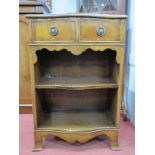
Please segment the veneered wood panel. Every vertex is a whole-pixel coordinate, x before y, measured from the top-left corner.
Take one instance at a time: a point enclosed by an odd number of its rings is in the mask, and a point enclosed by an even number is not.
[[[98,20],[89,21],[89,23],[86,19],[84,22],[84,20],[80,22],[80,40],[83,41],[87,42],[92,41],[110,42],[120,42],[120,20],[100,20],[96,21]],[[97,35],[97,33],[96,32],[99,27],[103,27],[105,29],[105,33],[102,37]]]
[[[22,17],[20,18],[19,27],[19,83],[20,87],[19,94],[19,102],[23,104],[31,103],[31,99],[30,78],[30,66],[29,61],[28,44],[28,26],[26,22],[26,18],[25,20],[24,17]]]
[[[73,21],[48,21],[42,20],[44,21],[35,22],[33,26],[34,35],[33,37],[34,41],[39,42],[56,42],[75,41],[75,22]],[[50,33],[50,28],[52,27],[54,27],[58,30],[58,34],[56,36],[52,36]]]

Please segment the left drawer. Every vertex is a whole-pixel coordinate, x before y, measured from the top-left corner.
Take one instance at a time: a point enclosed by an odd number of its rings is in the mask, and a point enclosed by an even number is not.
[[[45,20],[47,21],[37,21],[33,22],[32,27],[33,31],[32,38],[32,42],[38,43],[47,42],[53,43],[60,42],[74,42],[76,37],[76,30],[75,32],[76,26],[75,21],[49,21]]]

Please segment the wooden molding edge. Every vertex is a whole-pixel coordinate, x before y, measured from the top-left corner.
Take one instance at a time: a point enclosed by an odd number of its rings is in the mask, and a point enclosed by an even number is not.
[[[112,46],[113,47],[108,46],[110,47],[106,46],[80,46],[77,48],[73,46],[67,46],[69,47],[63,46],[50,46],[43,48],[45,47],[39,46],[34,48],[33,47],[31,54],[32,52],[32,60],[34,64],[35,64],[38,60],[36,53],[38,50],[41,51],[43,50],[41,49],[46,49],[50,51],[54,51],[53,50],[57,51],[66,50],[72,54],[75,55],[79,55],[83,53],[88,49],[90,49],[94,51],[95,52],[99,52],[97,51],[103,52],[107,52],[105,51],[109,49],[116,52],[116,60],[117,64],[118,64],[122,63],[119,61],[123,60],[121,58],[121,53],[125,51],[124,50],[122,47]]]
[[[32,104],[19,104],[19,114],[32,114]]]

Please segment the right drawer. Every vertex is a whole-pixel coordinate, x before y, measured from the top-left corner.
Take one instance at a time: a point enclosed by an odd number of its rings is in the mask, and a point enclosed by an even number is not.
[[[114,20],[110,19],[112,20],[81,20],[80,23],[80,41],[83,42],[121,42],[121,25],[121,20]]]

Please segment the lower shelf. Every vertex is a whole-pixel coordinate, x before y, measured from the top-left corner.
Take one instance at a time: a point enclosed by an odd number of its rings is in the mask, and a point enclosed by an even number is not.
[[[38,127],[38,129],[47,130],[68,131],[89,131],[102,129],[107,128],[115,128],[113,121],[111,117],[108,112],[99,112],[95,111],[91,112],[70,112],[66,111],[68,112],[53,112],[49,114],[45,114],[45,112],[42,117],[42,122]]]

